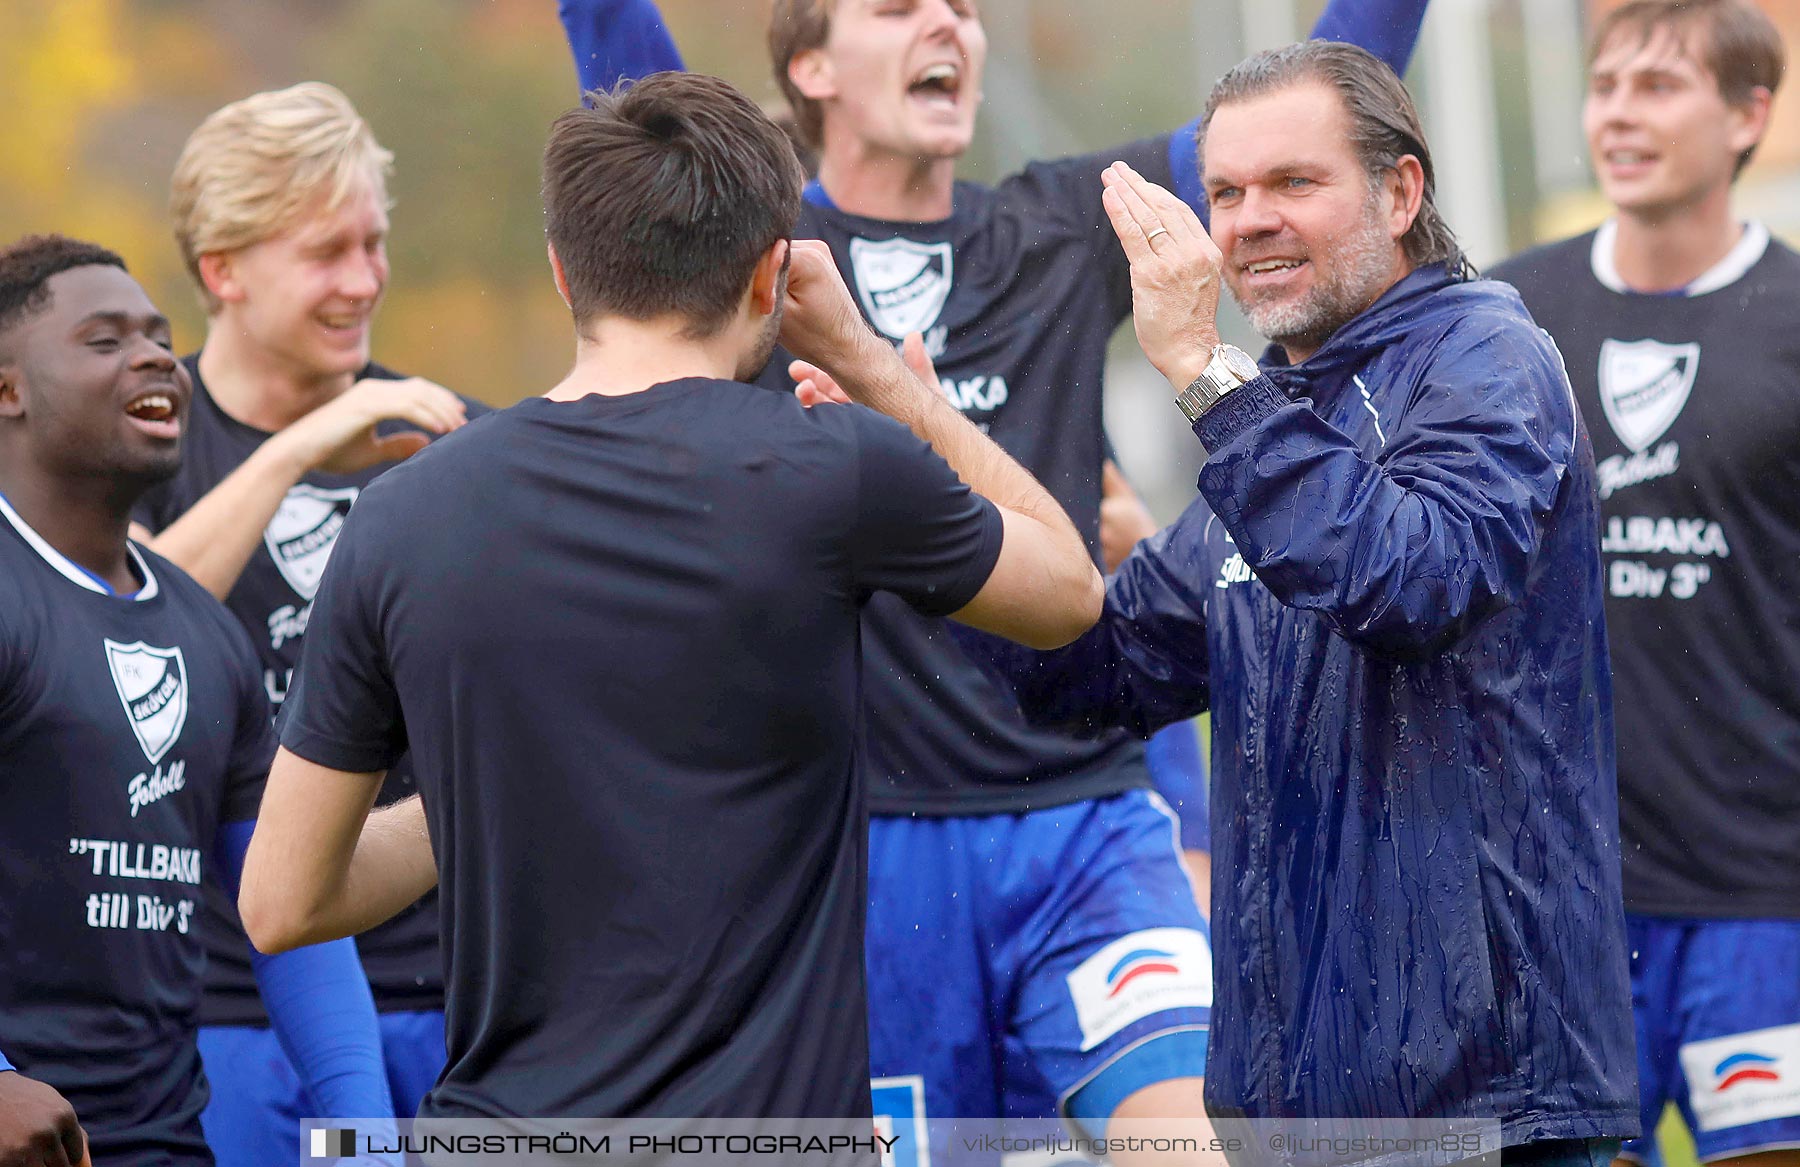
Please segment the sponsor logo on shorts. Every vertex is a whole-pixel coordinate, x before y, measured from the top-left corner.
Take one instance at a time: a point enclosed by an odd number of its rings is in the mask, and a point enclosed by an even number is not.
[[[1116,997],[1135,980],[1143,976],[1166,975],[1179,975],[1181,971],[1176,953],[1157,948],[1145,948],[1133,951],[1120,959],[1107,976],[1106,982],[1109,987],[1107,994],[1108,999]]]
[[[1781,1076],[1774,1067],[1780,1062],[1778,1058],[1752,1052],[1741,1052],[1728,1057],[1715,1066],[1714,1073],[1718,1080],[1715,1091],[1721,1093],[1745,1081],[1759,1081],[1780,1082]]]
[[[1066,978],[1082,1035],[1082,1051],[1090,1050],[1138,1020],[1166,1010],[1186,1008],[1211,1008],[1213,996],[1210,948],[1204,935],[1195,929],[1169,927],[1143,930],[1115,940],[1085,959]]]
[[[1689,1043],[1680,1049],[1680,1061],[1690,1087],[1690,1103],[1701,1131],[1710,1131],[1774,1119],[1800,1117],[1800,1023]]]

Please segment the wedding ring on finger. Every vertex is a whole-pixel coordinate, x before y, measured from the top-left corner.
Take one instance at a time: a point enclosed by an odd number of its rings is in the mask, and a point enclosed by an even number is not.
[[[1165,227],[1159,227],[1149,233],[1147,237],[1147,242],[1153,242],[1159,235],[1170,234],[1169,229]]]

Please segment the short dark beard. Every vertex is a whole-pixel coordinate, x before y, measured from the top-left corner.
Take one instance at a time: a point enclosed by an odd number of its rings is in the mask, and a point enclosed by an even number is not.
[[[1386,289],[1392,270],[1393,240],[1387,233],[1379,212],[1380,189],[1372,181],[1361,219],[1351,232],[1334,241],[1336,253],[1332,258],[1346,261],[1333,281],[1318,283],[1300,303],[1265,306],[1248,304],[1233,290],[1233,297],[1257,331],[1273,343],[1285,347],[1316,350],[1337,330],[1368,308]]]
[[[775,306],[758,338],[755,346],[738,365],[734,379],[744,383],[754,382],[768,365],[778,342],[780,327],[783,318],[792,254],[791,245],[778,278],[775,294]]]

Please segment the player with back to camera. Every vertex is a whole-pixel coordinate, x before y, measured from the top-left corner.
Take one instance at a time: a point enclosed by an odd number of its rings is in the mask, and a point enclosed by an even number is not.
[[[803,1117],[867,1121],[871,1112],[862,946],[866,868],[865,777],[856,763],[861,612],[877,593],[1033,644],[1065,643],[1091,623],[1102,583],[1072,523],[1033,479],[906,368],[861,321],[822,244],[789,241],[803,182],[788,140],[747,98],[716,78],[667,73],[560,117],[549,133],[543,184],[552,271],[577,326],[576,366],[562,383],[437,443],[367,488],[347,522],[321,588],[239,905],[253,939],[270,949],[360,930],[437,881],[453,942],[447,968],[449,1063],[420,1116]],[[877,410],[806,411],[795,398],[742,383],[765,365],[779,330],[788,346],[827,367]],[[431,831],[393,837],[363,823],[384,769],[411,750]]]

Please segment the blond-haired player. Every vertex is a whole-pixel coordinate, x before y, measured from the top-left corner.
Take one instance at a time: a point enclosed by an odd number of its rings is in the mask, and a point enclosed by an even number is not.
[[[135,511],[155,547],[223,599],[255,640],[271,701],[281,702],[310,617],[311,601],[345,515],[361,489],[386,466],[460,425],[479,406],[423,379],[402,377],[370,361],[372,321],[387,284],[388,174],[393,160],[346,97],[330,85],[312,82],[245,98],[213,112],[189,138],[174,171],[171,204],[174,232],[209,318],[204,346],[185,360],[195,386],[182,470]],[[236,915],[226,896],[211,888],[204,930],[210,956],[201,1045],[215,1094],[204,1117],[208,1136],[224,1167],[296,1160],[305,1099],[251,989]],[[379,1009],[391,1086],[399,1113],[409,1116],[443,1064],[442,993],[434,910],[428,901],[360,938],[359,945]],[[391,776],[382,801],[406,796],[413,783],[404,764]]]

